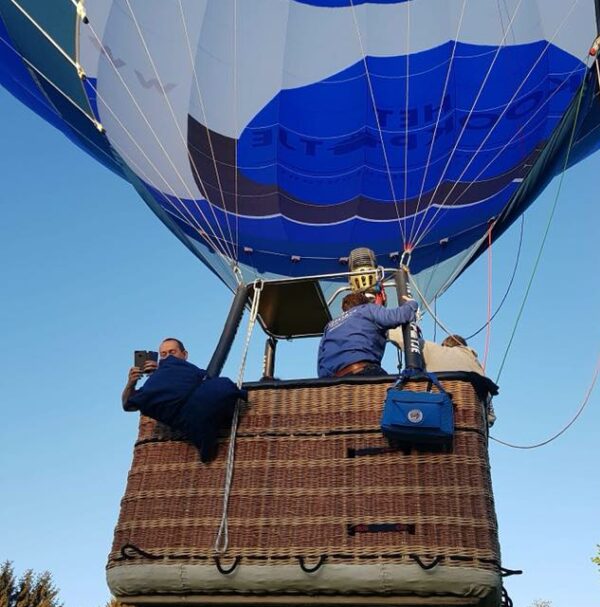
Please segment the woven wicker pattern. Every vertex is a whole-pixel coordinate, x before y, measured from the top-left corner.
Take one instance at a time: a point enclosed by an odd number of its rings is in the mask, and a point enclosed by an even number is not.
[[[229,508],[229,557],[241,557],[255,564],[294,561],[299,556],[314,559],[326,554],[329,562],[356,563],[369,559],[400,562],[415,553],[425,560],[442,555],[446,565],[497,569],[499,554],[482,406],[469,382],[449,381],[443,385],[454,396],[456,434],[452,453],[390,451],[378,427],[387,384],[344,385],[250,390],[250,403],[240,423],[236,449],[235,473]],[[156,559],[212,559],[214,538],[220,521],[227,439],[220,447],[218,459],[208,465],[200,463],[196,449],[181,440],[167,428],[143,417],[108,566],[160,561]],[[409,388],[423,390],[426,384],[414,382]],[[125,545],[134,545],[139,551],[120,551]],[[380,525],[374,531],[366,525]]]

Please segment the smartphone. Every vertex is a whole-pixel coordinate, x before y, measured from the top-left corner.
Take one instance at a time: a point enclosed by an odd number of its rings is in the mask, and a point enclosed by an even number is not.
[[[140,351],[136,350],[134,353],[134,366],[143,369],[145,362],[150,360],[154,361],[158,361],[158,352],[152,351],[148,351],[144,350]]]

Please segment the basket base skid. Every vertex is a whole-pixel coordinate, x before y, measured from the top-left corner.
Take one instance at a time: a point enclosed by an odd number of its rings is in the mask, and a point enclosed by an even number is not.
[[[480,605],[480,600],[475,598],[445,597],[419,597],[397,596],[376,597],[336,596],[288,596],[284,595],[276,596],[209,596],[197,595],[175,596],[153,596],[149,595],[120,599],[122,607],[141,607],[145,605],[155,607],[164,607],[176,605],[202,606],[207,605],[243,605],[247,607],[258,607],[262,605],[268,605],[272,607],[282,607],[290,605],[305,605],[318,606],[343,605],[344,607],[385,606],[412,607],[434,607],[475,606]]]
[[[298,566],[242,566],[229,576],[221,576],[214,567],[177,565],[130,565],[108,569],[108,582],[112,592],[123,604],[137,607],[163,605],[270,605],[274,606],[303,605],[385,606],[444,607],[460,606],[499,607],[501,580],[499,574],[487,570],[440,566],[426,572],[416,565],[361,565],[349,566],[332,564],[324,566],[315,573],[303,573]]]

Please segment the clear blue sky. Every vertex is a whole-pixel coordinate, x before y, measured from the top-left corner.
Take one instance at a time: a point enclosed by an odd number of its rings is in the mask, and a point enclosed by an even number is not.
[[[121,412],[120,395],[134,350],[155,347],[164,335],[183,338],[194,362],[205,366],[218,339],[231,294],[161,225],[128,184],[118,179],[0,89],[1,171],[0,258],[2,262],[1,320],[4,345],[0,353],[0,390],[3,416],[0,425],[0,559],[12,559],[17,570],[51,570],[66,607],[100,607],[109,597],[103,572],[136,437],[137,415]],[[567,174],[545,253],[501,380],[501,395],[494,401],[499,418],[492,435],[517,444],[533,444],[557,432],[576,412],[592,379],[600,348],[598,253],[600,214],[597,176],[600,157],[596,155]],[[565,435],[544,448],[523,452],[491,443],[492,470],[504,566],[526,572],[506,582],[516,607],[527,607],[536,597],[552,601],[553,607],[591,607],[600,603],[600,571],[590,560],[600,539],[600,484],[598,471],[599,393],[597,388],[581,418]],[[513,288],[492,329],[488,374],[495,379],[513,327],[556,192],[556,181],[526,215],[523,253]],[[443,297],[438,306],[439,317],[455,332],[467,335],[486,321],[487,273],[485,257]],[[284,343],[279,352],[278,374],[283,377],[313,376],[317,342]],[[493,290],[495,303],[502,297],[514,264],[519,230],[514,228],[493,247]],[[253,340],[247,379],[258,378],[264,338],[259,329]],[[235,378],[240,355],[239,343],[225,370]],[[483,333],[471,343],[482,355],[484,348]],[[432,338],[430,323],[425,322],[426,337]],[[385,366],[394,369],[391,352]]]

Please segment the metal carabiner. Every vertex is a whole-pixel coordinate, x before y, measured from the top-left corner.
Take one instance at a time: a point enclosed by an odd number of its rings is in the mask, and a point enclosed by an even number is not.
[[[408,269],[410,262],[412,253],[412,249],[405,249],[402,254],[400,258],[399,267],[405,267]]]

